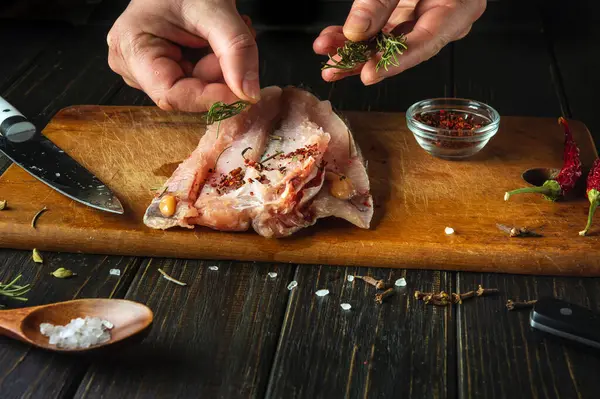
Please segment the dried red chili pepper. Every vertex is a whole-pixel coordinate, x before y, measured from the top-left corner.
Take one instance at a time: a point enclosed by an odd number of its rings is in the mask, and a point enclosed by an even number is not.
[[[528,187],[506,192],[504,199],[507,200],[514,194],[529,193],[538,193],[543,194],[544,198],[551,201],[555,201],[562,197],[575,187],[576,183],[582,174],[581,164],[579,156],[579,149],[573,137],[567,122],[564,118],[560,117],[558,121],[564,128],[565,135],[564,154],[564,160],[563,167],[557,176],[553,179],[547,180],[542,186],[536,187]]]
[[[593,217],[596,209],[600,204],[600,159],[596,159],[588,176],[587,181],[587,188],[586,193],[590,204],[587,224],[584,230],[578,234],[582,236],[585,236],[589,230],[592,224]]]

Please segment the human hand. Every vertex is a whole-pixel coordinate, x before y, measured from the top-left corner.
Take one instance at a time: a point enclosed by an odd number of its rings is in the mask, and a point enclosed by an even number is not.
[[[360,75],[361,81],[366,85],[371,85],[398,74],[434,56],[449,43],[460,39],[467,35],[472,25],[483,13],[486,7],[486,0],[355,0],[344,26],[330,26],[323,30],[313,44],[314,51],[320,55],[336,54],[338,47],[343,47],[346,40],[358,42],[368,40],[381,31],[396,34],[405,33],[408,50],[398,57],[398,65],[376,71],[376,65],[379,59],[376,57],[350,71],[343,71],[332,68],[323,70],[322,76],[325,81],[336,81],[352,75]],[[333,59],[340,59],[334,55]]]
[[[230,103],[241,99],[255,104],[260,98],[260,87],[258,77],[258,50],[249,18],[240,16],[235,5],[235,0],[132,0],[127,8],[114,24],[107,37],[109,49],[108,63],[111,69],[122,76],[128,85],[144,91],[162,110],[178,110],[192,112],[205,111],[216,101]],[[182,54],[182,48],[213,50],[195,63]]]

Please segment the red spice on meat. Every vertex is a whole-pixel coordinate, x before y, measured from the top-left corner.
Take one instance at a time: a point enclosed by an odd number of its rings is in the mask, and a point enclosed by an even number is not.
[[[222,194],[230,190],[235,190],[239,188],[245,184],[243,178],[242,167],[237,167],[239,168],[234,169],[227,174],[222,176],[217,185],[217,193]]]

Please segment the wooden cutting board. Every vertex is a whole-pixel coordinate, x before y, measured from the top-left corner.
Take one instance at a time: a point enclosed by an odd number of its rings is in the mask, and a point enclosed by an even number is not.
[[[520,176],[525,169],[536,167],[560,168],[562,160],[563,132],[556,119],[503,117],[499,132],[479,155],[464,161],[450,161],[434,158],[421,149],[406,126],[404,113],[349,113],[345,114],[368,162],[376,213],[370,230],[363,230],[337,219],[322,219],[314,226],[286,239],[266,239],[251,231],[243,233],[225,233],[208,229],[157,231],[144,227],[142,216],[152,197],[151,188],[160,186],[179,164],[195,148],[205,129],[198,115],[163,112],[153,107],[120,107],[76,106],[61,111],[45,129],[44,134],[106,183],[119,197],[125,208],[125,215],[114,215],[84,206],[59,194],[14,165],[0,178],[0,199],[8,199],[9,209],[0,213],[0,246],[7,248],[147,256],[392,267],[539,274],[600,276],[600,214],[590,237],[581,237],[577,234],[585,225],[589,205],[583,194],[566,202],[552,203],[537,195],[514,196],[508,203],[502,199],[505,191],[527,185]],[[572,121],[571,125],[581,149],[583,165],[588,168],[598,154],[584,124]],[[510,238],[496,227],[496,223],[532,227],[544,235],[540,238]],[[45,205],[49,210],[40,217],[34,230],[30,225],[33,215]],[[445,226],[455,228],[455,235],[444,234]]]

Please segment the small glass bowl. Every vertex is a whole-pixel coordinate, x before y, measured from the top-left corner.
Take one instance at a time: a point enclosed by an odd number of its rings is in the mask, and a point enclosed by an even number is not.
[[[488,105],[474,100],[454,98],[437,98],[424,100],[414,104],[408,109],[406,114],[407,126],[413,133],[420,146],[431,155],[445,159],[461,159],[469,157],[479,152],[499,130],[500,116],[498,112]],[[488,123],[474,130],[464,131],[432,127],[415,119],[416,115],[439,112],[440,110],[462,114],[476,121]]]

